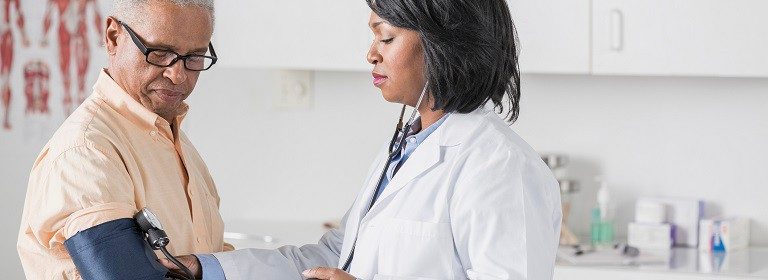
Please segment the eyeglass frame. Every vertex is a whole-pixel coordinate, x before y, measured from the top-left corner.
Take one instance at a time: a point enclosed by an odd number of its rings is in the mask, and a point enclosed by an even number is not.
[[[126,24],[120,20],[116,20],[120,25],[124,27],[134,43],[145,56],[145,61],[150,64],[154,66],[163,67],[170,67],[176,64],[179,60],[183,61],[184,68],[191,71],[201,72],[202,71],[208,70],[217,62],[218,58],[215,51],[211,41],[208,46],[211,54],[211,56],[193,54],[181,55],[170,49],[150,48],[143,43],[135,32],[135,31]],[[167,65],[159,65],[149,61],[149,54],[154,51],[160,51],[169,52],[177,56]],[[187,67],[187,58],[191,57],[199,57],[208,58],[212,60],[211,64],[207,67],[203,69],[198,70]]]

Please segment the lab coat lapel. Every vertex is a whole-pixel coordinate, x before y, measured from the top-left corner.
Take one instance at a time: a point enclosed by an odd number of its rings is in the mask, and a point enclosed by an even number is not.
[[[429,170],[442,160],[445,151],[444,148],[457,146],[473,132],[472,128],[476,127],[483,115],[492,113],[490,105],[486,104],[487,105],[467,114],[453,114],[449,116],[441,126],[419,146],[404,164],[389,184],[384,190],[371,209],[368,214],[375,214],[378,208],[382,207],[388,203],[389,198],[402,189],[417,177],[423,174]],[[372,184],[376,184],[377,177]],[[369,218],[363,217],[364,221]],[[379,167],[383,169],[383,164]]]
[[[406,186],[411,181],[431,168],[439,162],[442,156],[442,150],[437,140],[433,137],[428,137],[413,153],[396,174],[374,204],[369,213],[373,213],[392,196]]]

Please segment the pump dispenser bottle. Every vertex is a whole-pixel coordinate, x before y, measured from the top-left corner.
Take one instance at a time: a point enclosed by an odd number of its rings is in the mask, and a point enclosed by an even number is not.
[[[592,211],[591,237],[592,245],[596,247],[610,247],[614,245],[614,238],[613,211],[610,202],[610,195],[607,183],[601,176],[595,179],[601,184],[597,194],[597,205]]]

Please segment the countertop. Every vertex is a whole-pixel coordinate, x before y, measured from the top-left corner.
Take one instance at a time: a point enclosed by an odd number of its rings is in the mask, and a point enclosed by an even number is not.
[[[768,248],[753,248],[722,254],[703,253],[694,248],[674,248],[673,250],[662,252],[643,252],[639,261],[625,259],[612,265],[579,263],[575,264],[559,259],[556,265],[554,279],[559,280],[598,280],[602,279],[675,280],[721,279],[730,280],[753,279],[768,279]],[[247,248],[273,249],[286,245],[316,244],[326,231],[322,221],[248,221],[240,220],[226,222],[225,241],[233,245],[238,249]]]
[[[632,274],[638,275],[638,279],[764,279],[768,279],[768,248],[752,248],[725,253],[713,253],[701,252],[695,248],[675,248],[668,251],[660,251],[640,253],[647,255],[640,261],[634,261],[630,258],[621,258],[624,264],[594,264],[570,263],[562,259],[558,259],[555,279],[583,279],[576,276],[583,274],[605,274],[606,277],[600,277],[596,279],[619,279]]]

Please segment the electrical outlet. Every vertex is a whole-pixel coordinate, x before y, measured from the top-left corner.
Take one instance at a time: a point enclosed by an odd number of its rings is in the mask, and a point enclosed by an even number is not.
[[[278,109],[308,109],[312,108],[314,87],[313,82],[314,74],[312,71],[300,70],[282,70],[278,72],[279,88],[274,101],[274,107]]]

